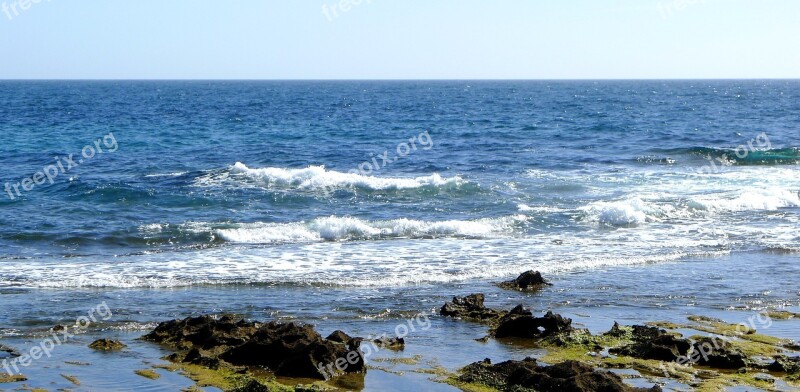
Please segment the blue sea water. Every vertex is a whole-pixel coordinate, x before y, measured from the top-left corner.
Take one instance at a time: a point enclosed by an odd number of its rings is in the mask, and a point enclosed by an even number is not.
[[[401,287],[423,283],[450,283],[510,276],[530,268],[553,274],[617,265],[636,265],[751,252],[791,253],[800,250],[800,149],[800,81],[379,81],[0,81],[0,240],[0,287],[61,288],[89,287],[132,288],[246,284]],[[61,162],[52,184],[43,174]]]
[[[499,341],[477,342],[487,327],[435,316],[439,307],[452,296],[483,292],[490,307],[508,309],[522,302],[538,314],[550,309],[595,332],[607,331],[616,320],[627,325],[659,320],[682,323],[691,313],[717,317],[732,323],[746,322],[763,309],[799,312],[800,223],[800,81],[396,81],[390,82],[0,81],[0,343],[25,352],[39,344],[55,324],[69,325],[103,303],[114,313],[24,369],[26,387],[51,389],[175,391],[193,383],[179,375],[159,370],[160,380],[144,379],[131,372],[158,363],[168,352],[155,345],[135,340],[161,320],[228,311],[255,320],[299,320],[313,324],[324,335],[340,328],[357,337],[390,333],[409,316],[429,313],[432,328],[410,334],[405,352],[380,352],[363,380],[363,390],[455,390],[402,363],[419,354],[421,367],[441,366],[449,372],[488,356],[495,361],[537,355],[536,350]],[[534,294],[505,291],[491,284],[529,269],[541,270],[555,285]],[[129,346],[122,355],[104,355],[85,347],[95,338],[119,338]],[[758,331],[779,337],[798,339],[797,320],[775,320]],[[626,382],[649,387],[653,379],[637,377]],[[60,375],[76,376],[83,384],[75,386]],[[665,381],[665,390],[691,389]]]

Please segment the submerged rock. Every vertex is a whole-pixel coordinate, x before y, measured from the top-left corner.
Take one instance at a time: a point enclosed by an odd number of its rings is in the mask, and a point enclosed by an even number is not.
[[[127,346],[118,340],[106,339],[98,339],[91,343],[88,347],[100,351],[114,351],[121,350]]]
[[[557,334],[569,332],[573,330],[571,326],[572,320],[553,313],[549,312],[543,317],[533,317],[530,312],[518,306],[509,313],[501,318],[496,328],[491,331],[492,336],[499,338],[511,337],[526,338],[543,338]]]
[[[1,352],[0,358],[11,357],[17,357],[21,356],[21,353],[15,349],[11,347],[0,344],[0,354]]]
[[[448,302],[440,309],[440,314],[446,316],[477,320],[492,320],[500,317],[502,313],[496,310],[485,307],[484,302],[484,294],[479,293],[466,296],[467,297],[454,297],[452,302]]]
[[[498,286],[505,289],[523,291],[533,291],[538,290],[546,286],[552,285],[543,278],[540,272],[531,270],[524,272],[515,279],[497,284]]]
[[[332,334],[332,339],[324,339],[310,325],[272,322],[265,324],[237,320],[230,315],[217,319],[208,315],[180,320],[175,320],[162,323],[153,331],[142,338],[176,348],[189,350],[183,361],[215,369],[220,366],[221,360],[233,365],[250,366],[262,366],[270,369],[278,376],[324,379],[340,374],[365,371],[364,359],[358,348],[359,340],[351,338],[344,342],[340,341],[350,337],[345,334]]]
[[[540,366],[533,358],[527,358],[521,361],[508,361],[493,365],[489,359],[469,365],[462,370],[462,375],[457,378],[459,382],[481,384],[501,390],[513,390],[518,391],[531,390],[541,392],[632,392],[647,391],[654,392],[661,391],[661,387],[655,386],[649,389],[637,388],[626,385],[618,375],[605,371],[596,371],[592,366],[576,361],[567,361],[551,366]]]
[[[675,361],[687,355],[692,345],[689,340],[678,337],[663,330],[655,327],[643,326],[632,326],[628,332],[626,327],[620,327],[617,323],[614,328],[606,334],[612,336],[630,332],[633,342],[625,346],[610,349],[609,352],[613,354],[622,355],[638,358],[665,361]]]

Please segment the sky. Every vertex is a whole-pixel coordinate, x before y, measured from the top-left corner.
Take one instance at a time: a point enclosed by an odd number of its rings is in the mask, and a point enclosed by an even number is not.
[[[0,0],[0,79],[579,79],[800,78],[800,0],[233,0]]]

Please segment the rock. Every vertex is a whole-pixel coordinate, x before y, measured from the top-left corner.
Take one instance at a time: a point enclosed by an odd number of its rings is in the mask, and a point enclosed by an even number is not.
[[[0,358],[9,358],[20,357],[21,353],[15,349],[11,347],[0,344],[0,353],[5,353],[5,355],[4,356],[0,356]]]
[[[497,284],[498,286],[505,289],[523,291],[535,291],[552,284],[546,281],[542,276],[540,272],[531,270],[524,272],[515,279]]]
[[[308,385],[299,384],[294,387],[294,392],[319,392],[332,391],[336,391],[337,389],[314,384]]]
[[[88,347],[100,351],[114,351],[121,350],[127,346],[118,340],[106,339],[98,339],[91,343]]]
[[[232,316],[223,316],[218,319],[208,315],[180,320],[174,320],[161,323],[150,333],[144,336],[143,339],[163,344],[178,349],[190,349],[195,347],[209,349],[221,346],[236,346],[245,343],[258,329],[262,324],[249,322],[242,320],[237,320]]]
[[[719,369],[735,369],[746,368],[752,365],[751,360],[743,353],[737,349],[730,343],[720,338],[707,337],[703,337],[694,342],[688,356],[689,358],[696,359],[695,363]]]
[[[337,330],[333,332],[325,339],[332,341],[342,343],[349,343],[352,338],[344,332],[340,330]]]
[[[440,314],[446,316],[477,320],[491,320],[499,317],[503,314],[496,310],[484,307],[484,294],[473,294],[465,297],[454,297],[452,301],[445,304],[440,310]]]
[[[6,371],[1,371],[0,374],[0,384],[11,383],[21,382],[28,381],[27,377],[21,374],[17,374],[11,375]]]
[[[609,349],[609,353],[623,355],[644,359],[658,360],[670,362],[687,355],[692,345],[688,340],[676,336],[656,327],[642,326],[637,325],[632,327],[630,332],[625,331],[626,327],[620,327],[615,323],[616,331],[613,327],[609,334],[631,333],[633,343],[621,347]]]
[[[399,351],[404,350],[405,346],[404,338],[394,337],[396,338],[388,338],[384,336],[373,341],[378,347],[385,348],[395,351]]]
[[[575,361],[567,361],[551,366],[540,366],[533,358],[527,358],[521,361],[508,361],[493,365],[489,359],[474,363],[462,369],[462,374],[457,379],[462,382],[482,384],[500,390],[534,390],[540,392],[630,392],[647,391],[654,392],[661,391],[661,387],[655,386],[649,389],[631,387],[625,384],[619,376],[611,372],[595,371],[592,366]]]
[[[754,380],[767,383],[774,384],[776,381],[776,379],[768,375],[764,374],[756,374],[758,375],[754,376]]]
[[[492,336],[499,338],[513,337],[534,339],[532,338],[542,338],[561,333],[572,331],[571,323],[571,319],[565,318],[560,315],[549,312],[543,317],[533,317],[530,312],[519,314],[519,306],[512,311],[518,313],[510,313],[502,317],[499,322],[498,326],[491,331]]]
[[[250,379],[248,383],[241,387],[232,390],[232,392],[271,392],[271,389],[255,380]]]
[[[772,364],[768,368],[769,371],[777,372],[781,372],[789,374],[800,374],[800,357],[777,356]]]
[[[222,353],[219,357],[227,362],[237,365],[252,366],[264,366],[273,370],[276,375],[291,377],[326,378],[326,374],[318,367],[319,363],[323,365],[341,363],[345,364],[343,372],[356,372],[365,370],[363,357],[358,349],[350,350],[343,344],[323,339],[310,325],[304,325],[293,323],[279,323],[273,322],[260,327],[250,339],[243,344],[232,348]]]
[[[514,315],[523,315],[532,316],[532,312],[521,304],[519,304],[509,312],[509,314]]]
[[[199,365],[207,368],[217,370],[220,366],[220,360],[204,352],[197,348],[192,348],[186,355],[181,362],[190,363],[195,365]]]
[[[619,338],[630,338],[632,334],[632,327],[621,326],[618,322],[615,321],[611,329],[607,332],[602,335],[609,336]]]
[[[310,325],[272,322],[265,324],[237,320],[231,316],[224,316],[218,319],[210,316],[202,316],[180,320],[175,320],[162,323],[153,331],[142,338],[179,349],[189,350],[183,361],[213,368],[219,367],[221,360],[233,365],[253,367],[262,366],[270,369],[278,376],[324,379],[339,374],[365,371],[364,359],[358,348],[360,340],[356,338],[350,338],[346,344],[340,341],[350,337],[345,334],[332,334],[333,340],[323,339]]]

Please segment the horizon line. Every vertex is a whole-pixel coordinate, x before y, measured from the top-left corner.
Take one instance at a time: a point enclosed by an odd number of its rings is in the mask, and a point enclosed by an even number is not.
[[[516,81],[520,82],[527,81],[765,81],[769,80],[776,81],[798,81],[800,77],[777,78],[771,77],[760,78],[756,77],[751,78],[746,78],[422,78],[418,79],[408,78],[355,78],[351,79],[345,78],[287,78],[283,79],[275,78],[156,78],[5,78],[0,78],[0,82],[25,81],[195,81],[204,82],[227,81],[256,82],[297,82],[301,81],[312,82],[347,82],[390,81],[403,82],[468,81]]]

